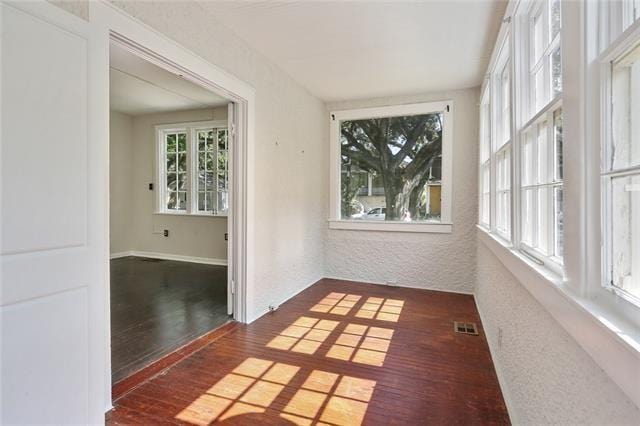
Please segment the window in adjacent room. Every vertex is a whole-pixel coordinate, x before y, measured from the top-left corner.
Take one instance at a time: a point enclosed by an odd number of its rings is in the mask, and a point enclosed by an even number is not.
[[[160,213],[226,215],[228,208],[228,134],[225,121],[169,125],[157,127],[158,143],[157,181],[158,185],[156,210]]]

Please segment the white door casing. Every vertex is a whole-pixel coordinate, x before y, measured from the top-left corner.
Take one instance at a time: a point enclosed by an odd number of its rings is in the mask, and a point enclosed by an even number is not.
[[[45,2],[0,3],[1,24],[1,190],[0,377],[0,424],[76,423],[81,424],[104,422],[104,386],[102,374],[93,374],[105,361],[102,321],[104,317],[104,273],[100,260],[106,253],[106,242],[101,231],[105,228],[104,194],[91,188],[105,178],[99,159],[103,153],[99,144],[94,144],[95,128],[91,125],[92,105],[90,58],[90,29],[88,23]]]

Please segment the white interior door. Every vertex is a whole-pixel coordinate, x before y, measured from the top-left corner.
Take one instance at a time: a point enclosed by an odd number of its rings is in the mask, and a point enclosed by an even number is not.
[[[104,217],[98,213],[105,192],[95,186],[101,179],[96,173],[102,173],[92,160],[96,155],[90,127],[89,23],[44,2],[4,3],[0,4],[1,24],[1,190],[0,377],[0,424],[95,423],[104,420],[104,354],[94,343],[104,339],[104,332],[97,322],[106,313],[99,303],[103,271],[100,261],[105,244],[102,236]]]

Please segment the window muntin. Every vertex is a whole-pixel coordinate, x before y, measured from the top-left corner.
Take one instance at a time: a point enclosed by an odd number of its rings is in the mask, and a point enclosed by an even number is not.
[[[635,45],[611,62],[609,111],[610,117],[610,126],[603,150],[604,156],[602,176],[604,229],[603,234],[606,255],[604,256],[605,286],[618,290],[640,305],[640,41]]]
[[[506,238],[510,238],[511,232],[511,145],[505,145],[496,155],[496,230]]]
[[[157,127],[159,146],[159,163],[157,168],[158,174],[157,211],[161,213],[225,215],[228,209],[228,133],[225,122],[203,122],[161,126]]]
[[[339,122],[341,157],[340,213],[343,220],[375,220],[413,222],[441,221],[441,203],[439,190],[442,183],[442,158],[444,123],[444,113],[437,111],[423,114],[399,115],[371,118],[344,120]],[[383,217],[372,218],[371,210],[386,207]],[[367,195],[362,195],[365,179],[361,178],[362,170],[372,177],[367,179]]]
[[[490,92],[490,84],[485,89],[482,97],[480,109],[480,128],[479,177],[479,223],[487,228],[490,227],[491,191],[491,115]]]

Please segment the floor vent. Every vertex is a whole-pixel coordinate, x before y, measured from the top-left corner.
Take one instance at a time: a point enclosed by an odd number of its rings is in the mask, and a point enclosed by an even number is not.
[[[473,335],[478,335],[477,327],[475,323],[471,323],[455,321],[454,324],[454,331],[458,333]]]

